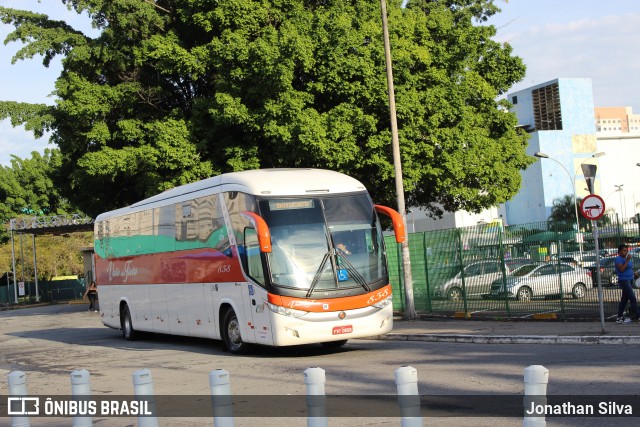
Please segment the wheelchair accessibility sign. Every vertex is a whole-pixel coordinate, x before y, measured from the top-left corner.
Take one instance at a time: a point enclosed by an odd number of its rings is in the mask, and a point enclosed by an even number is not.
[[[349,280],[348,271],[345,269],[339,269],[338,272],[338,280],[339,282],[343,282]]]

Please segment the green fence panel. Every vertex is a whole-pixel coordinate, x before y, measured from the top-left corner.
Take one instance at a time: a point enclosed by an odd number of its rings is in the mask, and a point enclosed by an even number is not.
[[[544,222],[504,226],[499,222],[462,228],[413,233],[409,235],[409,241],[415,308],[419,313],[437,313],[447,315],[463,312],[467,316],[497,318],[529,318],[540,315],[558,318],[598,318],[599,312],[594,265],[596,256],[593,224],[581,218],[579,234],[575,229],[575,222]],[[620,222],[616,215],[603,217],[598,223],[598,246],[603,257],[602,282],[604,286],[603,299],[606,316],[616,314],[620,291],[615,285],[616,275],[611,262],[620,243],[628,243],[636,257],[635,268],[640,268],[640,221],[634,219]],[[405,305],[401,250],[391,235],[386,240],[391,282],[394,294],[393,305],[395,311],[402,311]]]
[[[385,236],[385,244],[387,256],[389,276],[392,287],[392,303],[395,311],[404,311],[404,288],[402,284],[401,246],[400,244],[396,243],[394,236]]]
[[[14,301],[13,294],[13,286],[11,285],[0,285],[0,303],[2,304],[6,304]]]
[[[39,283],[39,291],[43,300],[52,302],[65,301],[76,299],[80,299],[84,293],[85,289],[83,280],[72,279],[68,280],[43,281]]]

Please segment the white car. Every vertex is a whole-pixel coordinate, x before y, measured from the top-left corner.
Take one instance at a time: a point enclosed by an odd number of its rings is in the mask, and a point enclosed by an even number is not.
[[[465,297],[480,297],[488,293],[494,280],[503,277],[503,267],[505,273],[509,274],[510,270],[508,266],[503,264],[498,260],[485,260],[470,263],[453,277],[442,284],[435,286],[434,293],[434,297],[445,298],[451,300],[459,300]]]
[[[572,264],[576,264],[581,267],[585,267],[595,263],[597,257],[593,251],[586,251],[581,254],[578,252],[568,253],[554,254],[550,256],[551,261],[557,262],[559,257],[560,262]],[[600,261],[604,257],[600,256]]]
[[[575,299],[583,298],[587,291],[587,285],[591,280],[586,269],[571,264],[551,262],[553,263],[538,263],[522,266],[506,278],[506,283],[501,279],[495,280],[491,287],[490,297],[495,298],[503,297],[514,298],[520,301],[530,301],[533,297],[550,296],[558,296],[562,294],[571,294]]]

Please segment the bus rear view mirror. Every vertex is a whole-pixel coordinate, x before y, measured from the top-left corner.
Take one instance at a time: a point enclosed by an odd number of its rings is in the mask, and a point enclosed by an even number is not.
[[[398,212],[391,208],[380,205],[374,205],[376,212],[387,216],[391,218],[393,226],[395,237],[397,243],[404,243],[406,236],[405,231],[405,227],[404,222],[402,216]]]
[[[262,252],[267,253],[271,252],[271,237],[269,228],[263,218],[252,212],[244,211],[239,214],[248,219],[253,225],[257,233],[260,250]]]

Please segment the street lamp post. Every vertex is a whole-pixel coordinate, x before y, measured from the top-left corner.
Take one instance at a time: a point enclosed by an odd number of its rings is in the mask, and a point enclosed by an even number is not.
[[[387,18],[386,0],[380,0],[384,49],[389,103],[393,159],[395,175],[396,195],[397,199],[398,211],[402,216],[403,222],[406,226],[406,213],[401,161],[397,123],[391,57]],[[408,227],[405,227],[405,240],[401,243],[405,299],[405,319],[412,320],[417,318],[417,312],[415,311],[413,285],[408,238]]]
[[[598,227],[596,221],[592,221],[595,252],[596,258],[596,281],[598,289],[598,299],[599,303],[601,327],[602,333],[605,333],[604,312],[603,296],[600,272],[600,264],[598,240]],[[574,204],[576,219],[576,225],[577,229],[575,233],[579,233],[578,211],[577,206],[577,202],[575,182],[577,173],[572,177],[567,169],[558,161],[541,152],[536,152],[533,156],[541,158],[546,158],[553,160],[561,166],[569,176],[572,182],[574,199]],[[603,156],[606,153],[602,152],[600,153],[596,153],[590,156],[594,158]],[[582,243],[579,244],[581,259],[582,257]],[[594,186],[590,186],[592,192]]]
[[[573,199],[575,218],[576,236],[576,240],[579,240],[578,235],[580,234],[579,217],[578,215],[577,198],[575,182],[576,180],[577,170],[572,177],[569,171],[562,163],[555,159],[550,157],[548,154],[541,152],[534,153],[534,157],[551,160],[555,162],[562,167],[562,168],[567,174],[570,180],[572,185]],[[599,152],[592,155],[591,154],[591,158],[596,158],[604,156],[607,153],[603,152]],[[583,246],[581,241],[579,241],[579,251],[582,259]],[[640,166],[640,162],[638,165]]]
[[[622,223],[624,220],[623,208],[622,195],[622,188],[624,185],[625,184],[622,184],[613,186],[616,187],[616,192],[619,192],[620,208],[620,217]]]
[[[633,213],[635,218],[639,225],[639,231],[640,229],[640,221],[638,221],[637,206],[638,208],[638,206],[635,201],[635,192],[633,195],[633,201],[634,211]],[[640,167],[640,163],[635,163],[637,164],[635,165]]]
[[[415,233],[415,226],[414,213],[413,209],[407,209],[406,213],[411,214],[412,228],[412,233]]]
[[[550,157],[547,153],[537,152],[533,156],[543,159],[547,159],[551,160],[555,162],[562,167],[562,168],[567,174],[571,182],[572,186],[573,198],[573,202],[575,214],[576,230],[576,236],[580,231],[578,219],[578,215],[577,200],[575,188],[575,180],[574,178],[567,169],[562,163],[555,159]],[[580,243],[580,252],[582,256],[582,246]]]

